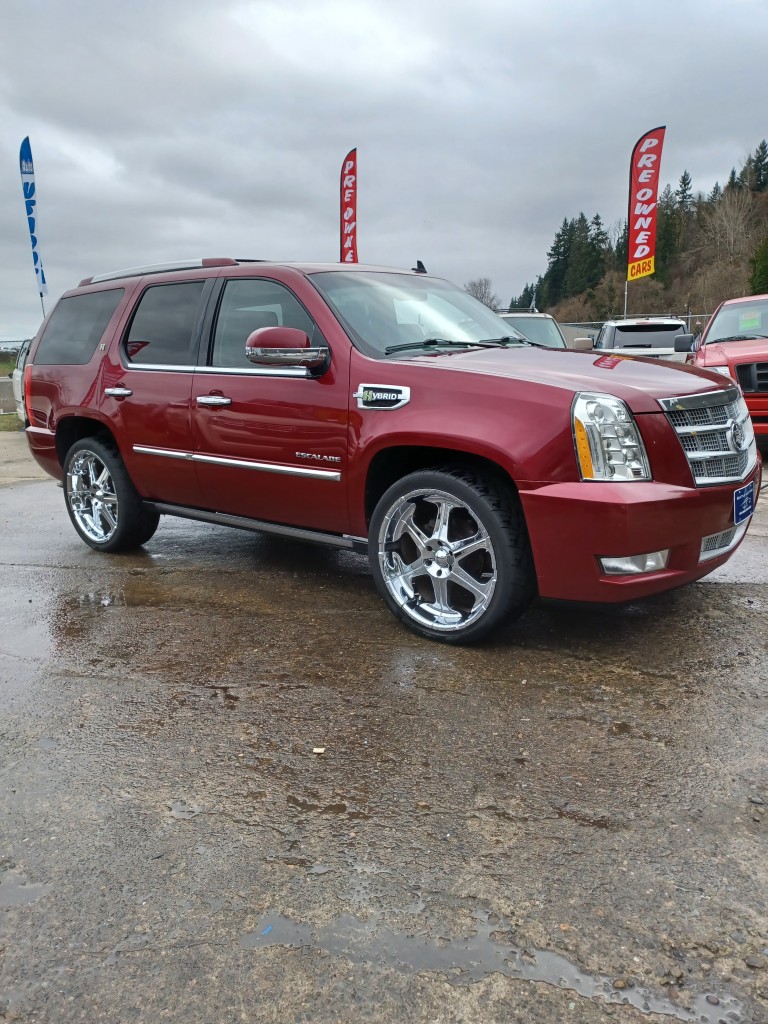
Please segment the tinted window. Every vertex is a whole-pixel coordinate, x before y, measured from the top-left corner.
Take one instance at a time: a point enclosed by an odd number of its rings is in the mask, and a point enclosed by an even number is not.
[[[141,364],[192,365],[195,361],[192,349],[193,334],[198,314],[201,295],[205,281],[196,281],[178,284],[152,286],[144,292],[133,320],[125,346],[126,355],[130,361]]]
[[[614,348],[634,347],[639,348],[673,348],[675,336],[685,331],[684,325],[680,324],[631,324],[624,326],[619,325],[615,326]]]
[[[255,368],[245,355],[245,341],[252,332],[263,327],[284,326],[302,330],[309,336],[311,345],[323,343],[320,332],[304,308],[287,288],[271,280],[248,279],[227,281],[218,315],[214,338],[212,362],[213,366]]]
[[[85,364],[91,359],[123,294],[123,289],[109,290],[77,295],[61,299],[55,308],[46,327],[35,356],[35,363],[44,365],[59,364]]]

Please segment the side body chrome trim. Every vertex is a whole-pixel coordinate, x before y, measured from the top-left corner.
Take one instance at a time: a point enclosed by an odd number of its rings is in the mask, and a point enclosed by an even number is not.
[[[332,481],[337,482],[341,480],[341,472],[302,466],[292,466],[275,463],[267,463],[229,458],[175,450],[169,450],[140,445],[134,445],[132,450],[138,454],[185,460],[200,463],[219,465],[271,473]]]
[[[138,370],[146,372],[167,372],[234,375],[241,376],[298,378],[311,378],[312,374],[307,367],[266,367],[262,368],[199,366],[179,364],[148,364],[129,362],[123,362],[123,368],[127,370]]]
[[[209,523],[234,527],[256,532],[266,532],[309,542],[322,544],[350,550],[360,550],[367,542],[345,535],[339,535],[289,526],[222,513],[212,512],[158,502],[149,501],[144,504],[160,513]]]

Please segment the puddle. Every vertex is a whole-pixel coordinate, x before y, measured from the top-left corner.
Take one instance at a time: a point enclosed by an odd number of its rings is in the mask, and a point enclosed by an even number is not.
[[[168,805],[169,812],[174,818],[183,819],[190,819],[204,812],[204,808],[194,803],[189,803],[184,800],[170,802]]]
[[[287,798],[288,805],[296,808],[300,811],[306,813],[317,812],[324,815],[344,815],[350,819],[368,820],[371,815],[361,810],[353,808],[342,802],[323,805],[299,798],[290,794]]]
[[[12,870],[8,870],[0,874],[0,908],[23,906],[34,902],[41,897],[48,894],[52,886],[39,883],[28,883],[25,877],[22,873]]]
[[[46,750],[53,750],[58,749],[59,745],[57,741],[50,737],[40,737],[35,744],[36,748]]]
[[[604,1003],[631,1006],[643,1012],[664,1015],[693,1024],[744,1024],[742,1004],[735,998],[721,992],[710,991],[696,995],[690,1005],[682,1006],[652,989],[638,985],[619,990],[612,984],[616,975],[587,974],[561,954],[553,951],[520,947],[509,941],[512,925],[493,914],[477,914],[474,931],[461,937],[431,936],[414,930],[398,931],[382,924],[381,916],[374,914],[365,921],[346,913],[327,925],[316,927],[294,921],[280,914],[264,913],[255,931],[241,934],[240,947],[246,949],[257,949],[277,945],[315,948],[360,964],[383,964],[410,975],[428,971],[442,973],[451,985],[466,985],[479,982],[494,972],[512,978],[547,984],[590,999],[600,998]],[[717,998],[716,1008],[706,1000]]]

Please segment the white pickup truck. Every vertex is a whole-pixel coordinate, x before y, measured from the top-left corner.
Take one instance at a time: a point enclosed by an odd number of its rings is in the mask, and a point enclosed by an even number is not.
[[[594,349],[629,356],[640,356],[681,362],[685,362],[686,352],[676,347],[675,342],[682,337],[689,337],[686,323],[681,319],[673,317],[648,317],[644,318],[609,321],[603,324],[595,342]]]

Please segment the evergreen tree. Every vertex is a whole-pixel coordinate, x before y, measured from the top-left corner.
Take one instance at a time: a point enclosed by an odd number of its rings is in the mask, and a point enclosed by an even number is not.
[[[768,143],[764,138],[758,146],[755,151],[753,159],[754,181],[754,187],[755,191],[760,192],[768,191]]]
[[[717,181],[711,191],[708,198],[708,203],[711,205],[715,205],[719,201],[723,194],[723,190]]]
[[[734,166],[732,168],[726,183],[725,190],[730,191],[740,188],[739,180]]]
[[[564,297],[576,296],[591,286],[590,267],[591,251],[589,223],[582,211],[576,220],[572,222],[573,229],[572,233],[568,265],[565,278],[564,289]]]
[[[656,273],[660,281],[665,285],[669,279],[671,266],[678,253],[679,229],[679,214],[676,197],[668,183],[659,197],[657,209]]]
[[[535,284],[529,284],[527,282],[519,296],[513,297],[510,301],[510,309],[520,308],[529,309],[533,301],[535,290]]]
[[[687,170],[683,171],[675,195],[675,212],[677,228],[676,247],[676,253],[681,252],[685,246],[689,232],[689,227],[693,214],[694,205],[691,186],[691,177]]]
[[[692,182],[691,177],[688,171],[685,169],[680,178],[677,190],[675,194],[677,210],[685,216],[689,214],[693,208],[693,199],[691,186]]]
[[[755,175],[753,159],[750,155],[745,162],[739,174],[738,178],[739,186],[743,189],[750,191],[755,191]]]
[[[616,268],[625,275],[628,261],[628,221],[624,220],[620,233],[616,241],[614,256],[614,260]]]
[[[751,274],[750,283],[752,294],[768,294],[768,236],[767,236],[758,247],[751,262],[752,273]]]
[[[542,303],[549,305],[555,305],[565,296],[565,282],[571,255],[571,245],[575,226],[575,222],[564,219],[562,225],[556,234],[551,248],[548,253],[548,268],[542,280]]]
[[[604,276],[610,252],[609,236],[604,227],[600,215],[596,212],[589,226],[589,271],[588,275],[590,282],[589,287],[595,287]]]

